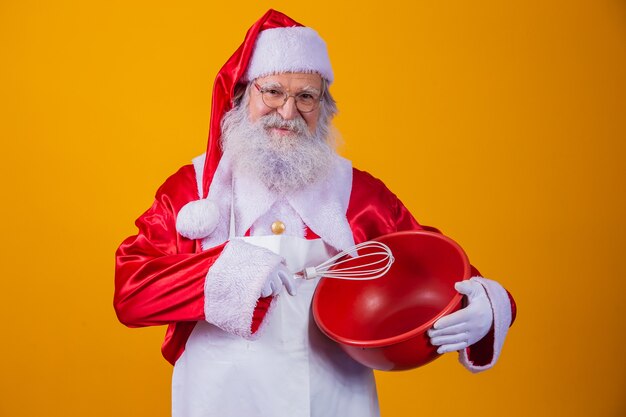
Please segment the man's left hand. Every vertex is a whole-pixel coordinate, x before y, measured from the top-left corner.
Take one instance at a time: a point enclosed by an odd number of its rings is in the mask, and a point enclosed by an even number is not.
[[[479,282],[472,280],[468,280],[455,283],[455,289],[460,293],[467,296],[468,305],[464,308],[441,318],[435,322],[433,328],[428,331],[432,345],[439,346],[437,350],[439,354],[460,350],[472,345],[483,338],[489,331],[493,322],[493,313],[491,303],[484,288]]]

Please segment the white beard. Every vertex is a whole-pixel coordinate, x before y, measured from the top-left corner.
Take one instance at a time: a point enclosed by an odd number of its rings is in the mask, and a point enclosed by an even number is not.
[[[304,120],[300,117],[290,120],[285,120],[275,111],[254,122],[249,121],[247,106],[241,105],[227,112],[222,120],[222,150],[233,160],[233,168],[236,174],[257,178],[264,183],[267,188],[278,193],[288,193],[314,183],[326,177],[330,170],[335,152],[321,136],[322,129],[317,129],[315,133],[310,132]],[[288,128],[293,133],[286,136],[274,135],[268,132],[274,127]]]

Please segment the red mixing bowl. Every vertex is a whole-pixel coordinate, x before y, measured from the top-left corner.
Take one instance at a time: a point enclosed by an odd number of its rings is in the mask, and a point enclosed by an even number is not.
[[[391,249],[395,261],[387,274],[381,278],[365,281],[350,281],[338,279],[322,278],[317,287],[312,302],[313,317],[321,331],[340,345],[347,354],[363,365],[377,370],[406,370],[425,365],[439,356],[426,333],[437,319],[460,308],[462,297],[454,288],[454,283],[469,278],[471,273],[470,264],[466,254],[458,244],[449,238],[437,233],[425,231],[407,231],[385,235],[373,240],[384,243]],[[367,258],[354,260],[340,267],[355,266],[372,261]]]

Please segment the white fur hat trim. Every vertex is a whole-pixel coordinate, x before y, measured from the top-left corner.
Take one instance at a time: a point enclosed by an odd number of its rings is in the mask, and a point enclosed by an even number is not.
[[[176,224],[176,228],[179,234],[189,239],[202,239],[208,237],[215,229],[219,220],[219,210],[217,206],[214,202],[207,199],[199,199],[201,200],[192,201],[183,206],[177,215]]]
[[[247,71],[242,80],[247,82],[263,76],[280,73],[291,72],[319,73],[330,84],[333,80],[333,73],[325,42],[313,29],[306,27],[281,27],[262,31],[258,36]]]

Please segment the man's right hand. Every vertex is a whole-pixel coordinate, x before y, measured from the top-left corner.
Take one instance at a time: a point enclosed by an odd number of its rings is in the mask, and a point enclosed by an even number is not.
[[[278,295],[282,290],[284,286],[290,295],[296,295],[295,280],[292,273],[289,272],[285,265],[281,264],[270,274],[261,292],[261,298]]]

